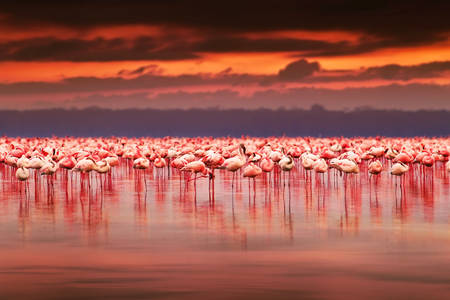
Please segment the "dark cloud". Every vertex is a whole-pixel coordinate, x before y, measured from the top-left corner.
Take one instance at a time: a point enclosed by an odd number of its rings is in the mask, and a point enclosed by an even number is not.
[[[328,42],[324,41],[303,39],[283,38],[249,38],[225,36],[213,36],[192,45],[192,50],[196,52],[234,52],[238,51],[243,52],[293,52],[291,51],[300,52],[306,51],[309,53],[317,52],[319,54],[323,51],[331,51],[334,49],[347,48],[347,42]]]
[[[178,60],[200,58],[200,53],[255,52],[294,52],[298,56],[311,56],[348,55],[367,52],[389,46],[395,46],[395,43],[377,42],[366,41],[362,38],[359,43],[350,43],[349,41],[333,42],[303,39],[281,38],[250,38],[226,36],[216,36],[204,35],[193,41],[184,40],[182,35],[171,34],[161,37],[141,36],[133,39],[119,38],[108,39],[104,38],[98,38],[89,40],[76,38],[68,39],[53,37],[23,39],[0,42],[0,61],[72,61],[76,62],[87,61],[153,60]]]
[[[205,74],[190,74],[175,76],[168,76],[149,73],[136,77],[131,78],[113,77],[100,78],[94,77],[72,77],[64,79],[58,82],[30,82],[0,83],[0,95],[45,94],[70,93],[78,93],[104,91],[111,91],[164,88],[190,86],[226,85],[231,86],[241,85],[258,84],[269,78],[272,80],[273,76],[227,73],[223,73],[219,75]]]
[[[121,70],[116,74],[120,76],[125,75],[130,75],[128,76],[147,74],[158,74],[162,73],[162,71],[159,67],[158,65],[154,64],[149,64],[151,65],[147,65],[139,67],[133,70],[124,70],[126,69]]]
[[[203,40],[190,44],[190,51],[195,53],[202,52],[222,53],[235,52],[296,52],[298,57],[315,57],[338,56],[351,55],[365,53],[380,49],[391,47],[395,47],[410,46],[405,42],[392,39],[384,40],[374,40],[363,37],[356,40],[356,42],[344,41],[333,42],[320,40],[316,40],[297,38],[251,38],[227,36],[212,36],[204,35]],[[424,44],[445,40],[444,36],[436,36],[434,41],[427,40]],[[411,46],[418,45],[418,43],[409,45]]]
[[[165,46],[158,41],[150,37],[144,36],[129,40],[121,38],[108,39],[98,38],[92,40],[74,39],[63,39],[51,37],[8,41],[0,44],[0,60],[5,61],[72,61],[76,62],[89,61],[109,61],[132,60],[179,60],[197,58],[198,56],[191,52],[183,50],[183,46],[184,42],[178,42]]]
[[[232,52],[302,52],[306,55],[322,56],[332,53],[338,53],[342,54],[354,52],[347,42],[332,43],[323,41],[296,39],[284,39],[280,38],[264,39],[257,39],[230,37],[226,36],[216,37],[203,36],[200,40],[193,42],[188,42],[181,36],[176,37],[172,35],[169,37],[165,36],[157,38],[148,36],[142,36],[133,39],[119,38],[108,39],[98,38],[89,40],[81,39],[64,39],[55,37],[35,38],[0,42],[0,61],[72,61],[76,62],[87,61],[151,60],[178,60],[199,58],[201,52],[215,52],[219,53]],[[369,49],[365,48],[360,51]]]
[[[450,61],[443,61],[441,62],[433,62],[410,66],[403,66],[396,64],[391,64],[379,67],[371,67],[364,71],[360,76],[369,78],[371,77],[376,78],[380,78],[390,80],[408,80],[416,78],[428,78],[441,76],[443,72],[450,71]]]
[[[321,1],[239,1],[233,0],[222,2],[204,0],[195,2],[184,0],[173,1],[169,4],[165,1],[107,1],[109,2],[91,0],[74,2],[62,1],[23,1],[19,3],[11,2],[3,3],[0,11],[5,17],[3,21],[12,26],[27,28],[38,25],[47,24],[82,29],[112,25],[143,24],[197,28],[203,31],[221,33],[276,30],[344,30],[363,32],[377,36],[387,40],[395,40],[399,44],[420,44],[426,41],[434,41],[441,35],[450,31],[450,19],[448,15],[450,5],[449,1],[354,1],[350,0],[336,1],[331,0]]]
[[[340,47],[341,43],[332,43],[309,40],[283,39],[254,39],[223,37],[204,38],[202,41],[190,42],[183,41],[181,36],[173,40],[167,38],[157,39],[147,36],[142,36],[134,39],[116,38],[112,39],[98,38],[92,40],[74,39],[64,39],[53,37],[25,39],[0,42],[0,60],[5,61],[72,61],[76,62],[87,61],[109,61],[132,60],[178,60],[198,58],[198,52],[230,52],[234,51],[249,52],[305,51],[319,55],[324,51],[331,51]]]
[[[377,38],[372,38],[365,36],[360,37],[353,41],[338,41],[334,42],[330,41],[298,38],[254,38],[238,37],[226,35],[211,35],[203,34],[203,40],[190,44],[190,51],[197,53],[198,52],[229,53],[227,52],[295,52],[294,57],[319,57],[352,55],[366,53],[381,49],[396,47],[411,47],[425,45],[445,41],[449,38],[447,35],[439,34],[428,36],[426,40],[420,41],[408,39],[396,39],[391,37]]]
[[[422,40],[418,39],[414,39],[386,37],[386,36],[374,39],[365,36],[361,37],[354,42],[343,41],[338,43],[327,43],[327,45],[319,49],[313,49],[304,51],[295,56],[304,57],[312,56],[316,57],[339,56],[353,55],[372,52],[376,50],[390,48],[412,47],[419,46],[427,46],[439,42],[448,41],[448,36],[445,34],[438,33],[440,34],[431,34]]]
[[[278,72],[278,75],[281,80],[291,81],[300,80],[305,77],[310,76],[315,72],[320,70],[320,65],[316,62],[309,62],[305,59],[301,59],[296,61],[289,64]]]
[[[58,39],[54,37],[13,41],[0,44],[0,60],[27,61],[39,60],[72,61],[160,60],[173,60],[198,58],[200,52],[295,52],[298,57],[336,56],[358,54],[391,47],[411,47],[431,44],[446,40],[450,31],[449,2],[432,3],[420,1],[310,1],[306,2],[298,1],[228,1],[222,4],[216,1],[199,1],[194,5],[188,0],[173,1],[169,4],[163,1],[108,1],[94,1],[77,2],[33,1],[3,3],[0,9],[0,23],[20,31],[34,30],[40,26],[49,26],[73,29],[81,33],[94,28],[116,25],[130,25],[143,24],[160,26],[165,36],[161,39],[145,36],[131,40],[121,38],[85,40],[81,39]],[[269,30],[306,30],[313,31],[342,30],[362,34],[357,42],[343,41],[336,42],[313,40],[305,38],[244,38],[242,33],[255,32],[265,33]],[[189,28],[194,40],[186,39],[186,33],[174,33],[173,28]]]
[[[341,75],[328,76],[326,71],[322,72],[322,74],[313,78],[308,79],[309,82],[331,82],[354,81],[364,81],[376,79],[393,80],[407,81],[414,79],[422,79],[443,77],[448,72],[450,72],[450,61],[434,61],[436,62],[425,63],[416,65],[406,66],[395,64],[383,65],[385,66],[371,67],[359,71],[353,70],[348,70]]]

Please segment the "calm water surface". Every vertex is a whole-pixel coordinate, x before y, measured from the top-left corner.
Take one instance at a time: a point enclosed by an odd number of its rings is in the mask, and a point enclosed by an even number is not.
[[[79,175],[60,171],[52,186],[46,178],[30,179],[27,189],[15,180],[10,167],[0,165],[0,299],[450,299],[450,181],[441,164],[423,171],[416,166],[404,177],[403,188],[386,172],[377,178],[370,179],[363,164],[361,174],[344,178],[332,171],[323,176],[305,175],[303,170],[294,170],[284,185],[281,177],[268,179],[263,177],[257,179],[255,188],[242,178],[232,187],[231,173],[216,171],[214,199],[209,195],[207,178],[198,179],[195,193],[193,180],[186,189],[184,181],[177,173],[167,174],[167,170],[133,170],[125,161],[112,171],[111,177],[103,176],[101,181],[92,173],[90,188],[85,178],[81,185]]]

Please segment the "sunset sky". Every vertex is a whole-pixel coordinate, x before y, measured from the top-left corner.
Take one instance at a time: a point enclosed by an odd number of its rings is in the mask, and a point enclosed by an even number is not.
[[[443,3],[432,6],[431,2],[397,1],[285,1],[260,2],[225,1],[219,6],[217,1],[140,1],[79,1],[71,4],[31,1],[20,5],[10,2],[0,7],[0,109],[31,109],[53,107],[81,107],[96,106],[114,108],[209,108],[267,108],[294,107],[307,108],[316,103],[331,109],[351,109],[357,107],[393,108],[411,110],[427,108],[450,110],[450,4]]]

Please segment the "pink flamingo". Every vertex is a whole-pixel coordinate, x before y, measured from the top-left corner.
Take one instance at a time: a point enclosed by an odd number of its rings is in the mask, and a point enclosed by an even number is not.
[[[374,174],[374,175],[378,174],[382,172],[382,165],[380,161],[376,160],[376,161],[371,162],[368,167],[368,170],[370,174]]]
[[[232,188],[234,188],[235,172],[240,169],[245,165],[246,161],[245,150],[245,146],[242,144],[240,144],[239,149],[239,154],[236,156],[227,159],[223,162],[222,167],[223,167],[228,171],[232,172],[233,173],[232,182]]]
[[[211,171],[210,171],[202,161],[195,161],[188,163],[180,170],[183,171],[187,171],[195,174],[194,181],[195,193],[196,191],[196,186],[197,174],[200,173],[204,175],[205,176],[210,175],[208,174],[212,175]],[[211,180],[213,176],[209,176],[210,181]]]
[[[293,168],[295,165],[293,158],[289,155],[286,155],[282,157],[282,158],[278,163],[282,171],[284,172],[288,172],[288,184],[290,187],[290,172]],[[285,185],[285,180],[284,173],[283,174],[283,185]]]
[[[247,165],[244,169],[243,173],[243,177],[245,177],[249,179],[248,184],[249,182],[249,192],[250,190],[250,178],[252,178],[253,179],[254,193],[256,192],[256,188],[255,177],[256,177],[262,174],[262,169],[256,165],[252,162],[251,163]]]

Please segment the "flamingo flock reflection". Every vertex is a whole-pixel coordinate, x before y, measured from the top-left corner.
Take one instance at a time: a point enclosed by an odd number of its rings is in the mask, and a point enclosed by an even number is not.
[[[251,223],[263,222],[270,227],[272,215],[282,216],[282,224],[289,236],[293,236],[294,210],[299,214],[300,204],[304,203],[301,212],[306,220],[313,218],[317,223],[329,226],[329,211],[339,211],[338,227],[345,231],[358,231],[364,207],[369,210],[371,223],[382,223],[388,200],[392,199],[392,216],[406,223],[419,206],[426,220],[433,223],[435,199],[448,198],[450,166],[449,158],[450,138],[276,138],[136,138],[14,138],[2,137],[0,141],[0,176],[4,201],[13,193],[20,198],[19,217],[25,224],[32,208],[50,216],[56,213],[55,205],[63,207],[64,220],[69,223],[80,222],[95,232],[99,226],[106,226],[109,220],[104,208],[121,201],[121,192],[132,186],[136,219],[145,224],[149,205],[164,216],[169,201],[176,213],[193,215],[198,223],[209,228],[216,226],[218,230],[244,236]],[[246,227],[238,224],[244,220]]]

